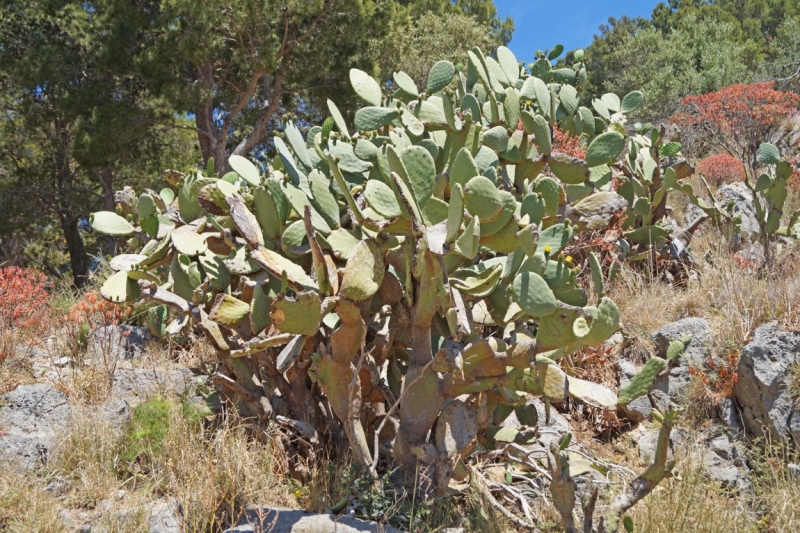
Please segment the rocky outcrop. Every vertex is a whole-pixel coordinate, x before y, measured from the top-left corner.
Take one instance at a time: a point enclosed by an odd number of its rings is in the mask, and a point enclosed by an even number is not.
[[[671,403],[680,405],[684,404],[688,386],[691,382],[690,367],[702,368],[707,362],[711,349],[711,329],[707,321],[701,318],[687,318],[666,325],[650,337],[658,349],[656,355],[665,359],[670,342],[682,339],[686,335],[691,335],[691,341],[687,344],[684,352],[676,361],[672,362],[669,369],[656,378],[649,395],[640,397],[623,407],[623,412],[631,421],[640,422],[648,418],[654,408],[665,412]],[[620,387],[625,387],[639,370],[631,361],[623,358],[619,360],[618,365],[620,380]]]
[[[757,436],[768,435],[774,439],[786,439],[790,437],[800,443],[800,411],[793,399],[791,390],[792,382],[791,367],[800,362],[800,333],[782,331],[777,323],[770,323],[758,328],[755,332],[752,341],[742,350],[737,369],[738,379],[734,387],[735,397],[741,407],[743,423],[748,431]]]
[[[0,468],[5,468],[9,465],[29,469],[50,459],[58,436],[68,425],[71,410],[66,396],[51,385],[43,383],[23,385],[8,393],[0,396]]]
[[[183,394],[191,389],[195,384],[196,377],[190,370],[183,368],[166,370],[156,369],[117,369],[114,375],[111,393],[112,398],[126,401],[131,405],[135,405],[145,401],[149,398],[157,395],[170,394]]]

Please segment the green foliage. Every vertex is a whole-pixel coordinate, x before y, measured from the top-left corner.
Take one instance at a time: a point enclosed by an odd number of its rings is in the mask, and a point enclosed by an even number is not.
[[[489,28],[475,18],[459,12],[449,12],[441,14],[424,11],[417,16],[409,17],[396,25],[386,37],[372,40],[365,54],[365,58],[376,65],[376,72],[382,81],[390,79],[393,73],[399,71],[407,73],[419,88],[427,89],[428,75],[432,68],[438,61],[446,60],[455,65],[465,65],[467,60],[467,51],[474,47],[486,49],[492,45]]]

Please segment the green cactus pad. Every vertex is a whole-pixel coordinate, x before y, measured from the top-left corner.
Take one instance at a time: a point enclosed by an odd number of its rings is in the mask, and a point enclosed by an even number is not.
[[[368,205],[375,211],[388,219],[394,218],[402,216],[403,212],[398,203],[394,192],[391,188],[381,181],[377,180],[368,180],[363,194]]]
[[[324,235],[330,234],[331,229],[325,220],[311,203],[307,195],[297,186],[290,182],[284,183],[283,192],[293,209],[300,217],[304,212],[306,204],[311,208],[311,222],[315,229]]]
[[[410,186],[419,207],[423,209],[430,198],[431,198],[436,180],[436,167],[435,162],[429,151],[425,148],[421,146],[412,146],[402,151],[400,155],[407,173]]]
[[[514,301],[528,314],[534,317],[542,317],[554,313],[558,308],[558,303],[552,291],[542,277],[532,272],[523,271],[516,276],[512,284],[512,292],[514,296]]]
[[[146,319],[146,324],[150,332],[155,336],[162,339],[167,333],[169,310],[167,306],[163,305],[158,305],[148,309]]]
[[[426,90],[428,94],[434,94],[445,88],[452,80],[456,72],[454,65],[449,61],[444,60],[435,63],[429,72],[427,79]]]
[[[450,200],[448,206],[448,213],[446,235],[446,242],[451,243],[455,241],[458,236],[462,225],[464,214],[464,205],[463,190],[460,184],[456,183],[451,186]]]
[[[495,288],[501,277],[503,269],[502,265],[496,265],[476,273],[475,269],[458,269],[450,274],[450,285],[461,292],[477,298],[482,298],[488,296]]]
[[[106,299],[110,301],[119,303],[124,302],[132,302],[138,299],[140,291],[137,281],[129,277],[127,271],[118,271],[107,279],[101,287],[100,291],[102,296]]]
[[[403,91],[411,96],[416,98],[419,94],[418,88],[413,80],[409,75],[402,71],[398,71],[393,74],[393,78],[398,87]]]
[[[231,168],[246,182],[253,187],[257,187],[260,183],[260,172],[254,164],[245,158],[237,155],[233,155],[229,157],[228,162]]]
[[[641,106],[644,100],[644,95],[639,91],[632,91],[625,96],[622,100],[620,110],[623,114],[627,114],[631,113],[637,109]]]
[[[455,243],[455,253],[469,259],[473,259],[478,252],[480,236],[480,218],[476,216],[470,222]]]
[[[513,217],[517,210],[518,205],[514,195],[506,191],[500,190],[498,192],[500,196],[502,204],[502,209],[499,215],[487,222],[483,222],[481,228],[481,238],[492,236],[499,232],[506,227]]]
[[[271,299],[266,294],[262,286],[258,286],[254,289],[252,299],[250,303],[250,324],[252,332],[257,335],[269,326],[271,322],[270,314],[271,310]]]
[[[383,253],[373,241],[361,241],[353,250],[347,262],[339,293],[343,297],[353,301],[360,301],[372,298],[379,288],[383,280],[385,268],[384,269]]]
[[[544,198],[536,193],[528,193],[523,198],[521,204],[520,213],[522,217],[527,216],[530,224],[539,225],[545,214],[546,206]]]
[[[469,180],[481,174],[469,150],[466,147],[459,150],[454,160],[450,170],[450,180],[451,186],[456,183],[464,187]]]
[[[145,219],[155,214],[156,214],[156,204],[154,198],[150,194],[144,193],[139,197],[137,205],[137,216],[140,221]]]
[[[666,358],[667,361],[676,361],[684,353],[685,349],[685,345],[681,340],[676,340],[671,342],[667,349]]]
[[[483,144],[496,152],[501,152],[505,151],[508,145],[508,133],[506,127],[502,126],[497,126],[490,129],[483,134]]]
[[[553,153],[550,157],[548,161],[550,168],[557,178],[564,183],[569,184],[579,184],[588,181],[590,177],[590,172],[588,166],[582,159],[558,153]]]
[[[198,257],[204,272],[215,290],[222,292],[226,291],[230,284],[231,278],[230,272],[225,265],[223,259],[210,251],[207,251]]]
[[[623,233],[624,237],[632,242],[639,244],[660,244],[666,242],[669,238],[669,232],[665,229],[659,226],[653,225],[645,226]]]
[[[511,50],[504,46],[500,46],[497,50],[498,61],[510,85],[514,85],[518,81],[520,73],[520,67],[516,57]]]
[[[111,211],[101,211],[90,214],[90,224],[93,229],[99,233],[112,236],[129,236],[135,233],[135,228],[124,218]]]
[[[297,259],[301,256],[311,252],[303,220],[297,220],[286,227],[281,237],[281,250],[291,259]]]
[[[371,106],[381,107],[382,98],[382,94],[380,86],[374,79],[365,72],[355,68],[350,70],[349,75],[351,85],[358,96],[365,102]]]
[[[476,97],[472,94],[467,93],[461,100],[462,111],[469,111],[471,115],[473,121],[480,121],[481,115],[482,115],[480,105]]]
[[[261,229],[265,236],[271,239],[276,239],[279,235],[281,223],[277,207],[273,198],[267,190],[262,187],[253,190],[254,202],[254,213]]]
[[[357,129],[365,131],[373,131],[391,122],[400,116],[400,111],[396,109],[379,107],[363,107],[358,110],[355,115],[355,125]]]
[[[190,256],[196,256],[203,253],[208,249],[205,237],[190,230],[182,230],[180,229],[172,232],[171,237],[173,245],[178,252]]]
[[[616,161],[625,148],[625,138],[619,133],[615,131],[610,131],[601,134],[594,138],[587,149],[585,160],[587,167],[593,167],[610,163]]]
[[[558,213],[559,199],[561,189],[558,183],[552,178],[545,176],[538,180],[534,188],[534,193],[540,193],[545,203],[545,216],[552,217]]]
[[[592,316],[590,333],[583,338],[584,344],[588,346],[599,344],[610,338],[619,326],[620,318],[619,310],[614,301],[607,297],[603,297],[596,308],[591,308]],[[585,308],[588,312],[590,308]]]
[[[491,220],[500,215],[503,205],[503,201],[495,184],[490,180],[483,176],[477,176],[469,180],[464,188],[464,202],[467,210],[471,215],[480,217],[482,221],[487,220]]]
[[[286,139],[300,162],[308,171],[314,166],[307,146],[300,132],[292,121],[287,121],[284,127],[284,131],[286,135]]]
[[[517,126],[520,115],[520,102],[519,95],[516,89],[512,87],[508,87],[505,91],[505,97],[503,103],[503,107],[505,122],[508,128],[515,130]]]
[[[340,228],[339,229],[333,230],[330,235],[326,238],[333,252],[334,256],[340,259],[348,260],[352,252],[360,241],[349,231],[341,228]]]
[[[658,357],[652,357],[647,362],[625,387],[620,388],[618,396],[620,405],[626,405],[638,398],[648,393],[658,374],[666,368],[666,361]]]
[[[605,293],[605,288],[602,270],[598,259],[595,253],[593,252],[589,254],[589,260],[594,287],[599,299],[603,297]]]
[[[487,236],[481,236],[480,241],[480,245],[497,253],[506,254],[512,253],[519,246],[519,239],[516,237],[519,230],[519,226],[516,220],[512,219],[502,228],[497,232]]]
[[[283,297],[273,299],[270,316],[271,322],[278,330],[286,333],[309,336],[315,334],[319,328],[322,319],[321,312],[320,298],[318,293],[313,291],[298,292],[294,300]]]
[[[572,237],[574,229],[572,225],[568,226],[564,223],[551,226],[540,233],[540,235],[537,249],[545,253],[549,253],[551,257],[559,253]]]
[[[346,122],[345,122],[344,118],[335,103],[328,99],[327,102],[327,106],[328,108],[334,123],[342,136],[349,142],[350,138]],[[326,127],[323,126],[323,133]]]
[[[423,211],[427,226],[434,226],[447,219],[449,207],[448,203],[432,196],[426,204]]]
[[[330,180],[321,172],[315,169],[309,175],[309,185],[312,195],[311,201],[314,206],[330,228],[336,228],[340,225],[339,212],[339,205],[330,189]]]
[[[225,294],[219,294],[216,298],[215,302],[209,314],[209,319],[219,324],[229,327],[235,327],[243,320],[249,316],[250,310],[250,306],[246,303],[232,296]]]
[[[576,88],[570,85],[563,85],[559,93],[560,100],[568,115],[574,115],[578,108],[578,94]]]
[[[530,132],[535,135],[536,144],[542,154],[549,156],[552,152],[551,134],[551,130],[545,118],[540,115],[536,115],[533,119],[531,127],[532,131]]]

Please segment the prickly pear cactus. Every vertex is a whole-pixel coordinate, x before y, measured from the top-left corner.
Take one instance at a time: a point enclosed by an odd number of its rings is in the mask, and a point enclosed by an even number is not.
[[[94,213],[90,224],[99,233],[127,238],[132,253],[112,260],[114,270],[101,293],[112,302],[148,300],[163,306],[148,319],[159,334],[174,335],[192,326],[203,331],[216,348],[222,365],[215,381],[226,397],[248,415],[265,422],[274,416],[273,403],[280,396],[293,417],[317,425],[341,423],[357,461],[377,465],[378,444],[394,438],[393,456],[408,478],[427,479],[431,490],[442,493],[476,443],[525,442],[535,435],[536,418],[526,403],[531,394],[560,401],[570,394],[603,409],[616,409],[617,398],[609,389],[566,375],[555,362],[581,348],[602,343],[618,329],[619,309],[605,294],[603,273],[595,256],[590,260],[597,297],[590,299],[576,279],[581,266],[567,252],[578,233],[599,227],[620,211],[639,212],[638,202],[650,194],[637,188],[627,198],[613,189],[614,165],[636,163],[653,183],[678,178],[660,175],[658,139],[650,136],[651,158],[640,164],[637,153],[618,163],[625,150],[638,150],[641,135],[626,145],[625,116],[641,103],[640,92],[620,99],[611,93],[587,106],[579,105],[586,74],[583,62],[556,70],[544,56],[525,69],[501,46],[501,64],[474,48],[463,72],[446,61],[435,64],[423,91],[403,72],[395,73],[396,90],[390,94],[367,74],[354,69],[350,75],[354,91],[366,103],[350,121],[329,101],[330,118],[304,136],[290,119],[274,142],[277,155],[262,168],[239,156],[230,157],[231,174],[165,172],[168,189],[120,195],[119,211]],[[552,143],[554,126],[581,136],[588,146],[585,160],[559,153]],[[663,195],[650,198],[633,233],[653,226]],[[513,409],[524,426],[517,429],[499,426]],[[648,228],[647,243],[662,234]],[[330,408],[320,409],[319,390]]]

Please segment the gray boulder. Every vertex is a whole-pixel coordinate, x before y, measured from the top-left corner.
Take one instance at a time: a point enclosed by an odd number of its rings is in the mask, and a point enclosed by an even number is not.
[[[114,431],[118,434],[122,433],[124,428],[132,419],[132,412],[130,406],[126,400],[111,400],[100,407],[100,412],[110,424]]]
[[[671,403],[684,404],[688,386],[691,382],[689,366],[702,367],[706,364],[711,351],[711,329],[707,321],[701,318],[686,318],[666,325],[650,336],[657,349],[656,355],[665,359],[670,342],[682,339],[685,334],[692,336],[682,356],[665,372],[656,378],[649,395],[638,398],[621,409],[629,419],[635,422],[640,422],[649,418],[653,408],[663,411],[668,409]],[[625,387],[639,370],[631,361],[623,358],[618,363],[620,387]]]
[[[402,533],[397,529],[389,525],[384,525],[347,516],[337,516],[330,514],[313,514],[304,511],[255,506],[247,507],[243,517],[238,525],[225,531],[225,533]]]
[[[715,481],[724,489],[743,491],[749,491],[752,487],[750,476],[750,471],[746,463],[745,451],[742,445],[738,442],[726,431],[719,429],[713,431],[706,437],[704,445],[694,451],[694,458],[701,462],[703,469],[710,479]]]
[[[743,182],[736,182],[722,185],[718,191],[717,200],[724,205],[732,201],[734,203],[732,213],[734,216],[741,215],[741,230],[744,238],[757,237],[759,233],[759,227],[756,215],[753,196],[751,192]]]
[[[127,359],[142,355],[146,349],[146,344],[151,337],[150,331],[143,327],[123,325],[112,325],[99,328],[93,332],[89,340],[88,354],[91,359],[113,361]]]
[[[125,400],[131,405],[137,405],[156,395],[181,395],[192,389],[195,383],[196,377],[190,370],[183,368],[166,370],[156,369],[117,369],[114,375],[111,393],[112,398],[116,400]]]
[[[151,509],[149,519],[149,533],[182,533],[184,529],[183,509],[177,500],[173,498],[171,499],[162,499],[155,502]]]
[[[8,393],[0,396],[0,463],[20,466],[26,469],[30,469],[43,462],[49,460],[58,435],[63,432],[69,422],[71,408],[65,395],[48,384],[41,383],[30,385],[23,385]]]
[[[742,409],[742,417],[746,429],[756,436],[768,435],[774,439],[786,439],[791,436],[796,442],[800,442],[800,411],[795,406],[790,389],[791,381],[790,370],[792,365],[800,362],[800,333],[782,331],[777,323],[773,322],[759,327],[755,332],[752,341],[742,350],[737,369],[738,380],[734,386],[735,397]]]

